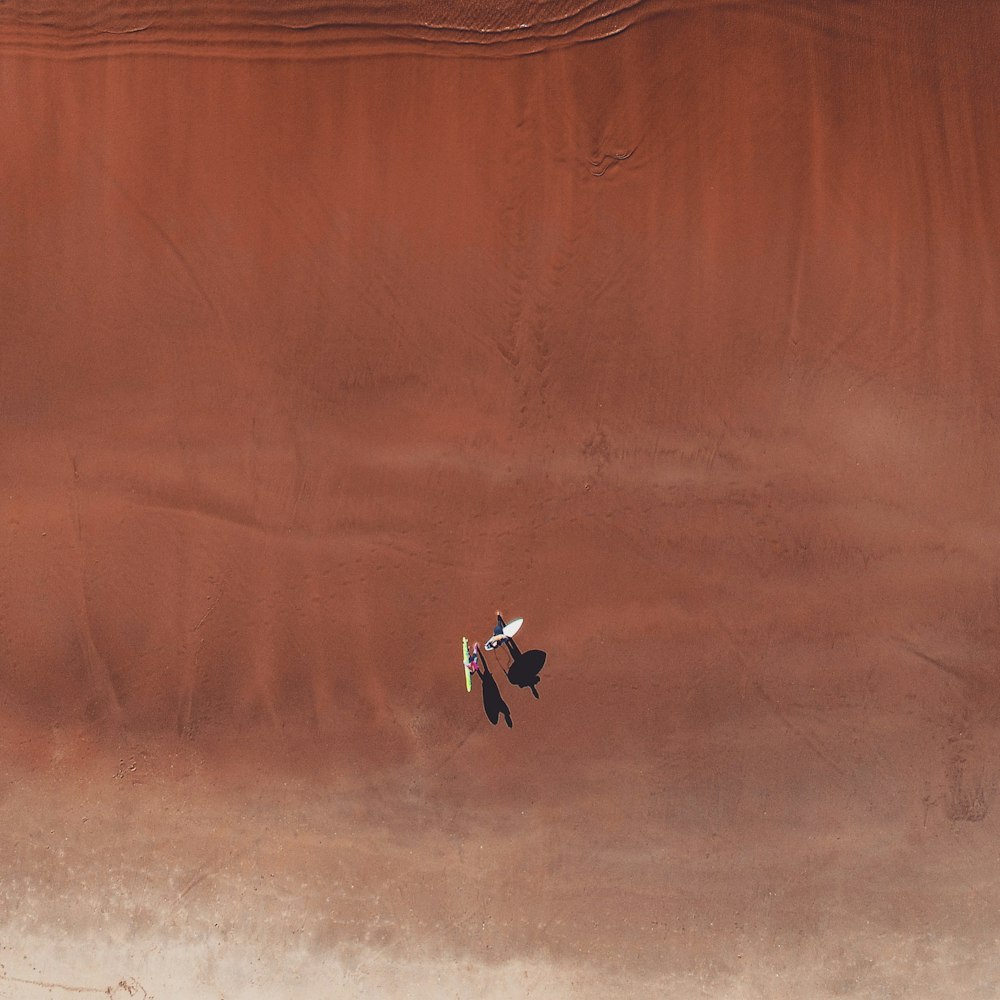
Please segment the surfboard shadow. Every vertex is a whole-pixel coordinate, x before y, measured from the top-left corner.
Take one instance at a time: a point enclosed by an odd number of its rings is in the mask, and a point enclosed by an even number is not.
[[[540,680],[540,674],[546,659],[545,651],[537,649],[518,652],[505,672],[510,683],[518,687],[530,689],[534,697],[538,700],[539,696],[536,686]]]

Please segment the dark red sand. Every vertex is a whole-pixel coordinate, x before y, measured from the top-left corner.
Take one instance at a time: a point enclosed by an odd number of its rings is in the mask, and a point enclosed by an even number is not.
[[[1000,7],[985,3],[714,2],[311,5],[222,2],[80,4],[0,5],[0,839],[0,996],[323,997],[985,998],[1000,996],[1000,869],[997,864],[1000,727]],[[487,636],[495,607],[526,618],[522,643],[549,651],[538,700],[504,686],[515,727],[493,729],[463,687],[458,640]]]

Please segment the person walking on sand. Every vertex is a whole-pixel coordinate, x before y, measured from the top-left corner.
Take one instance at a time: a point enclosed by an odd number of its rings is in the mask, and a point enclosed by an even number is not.
[[[471,673],[479,672],[482,659],[482,655],[479,644],[478,642],[474,642],[469,659],[469,669]]]

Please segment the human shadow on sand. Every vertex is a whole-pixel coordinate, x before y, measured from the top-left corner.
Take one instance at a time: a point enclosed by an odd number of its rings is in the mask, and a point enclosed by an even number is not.
[[[506,671],[506,675],[509,682],[517,687],[530,689],[534,697],[538,700],[539,696],[536,686],[540,680],[540,673],[545,663],[546,653],[538,648],[522,652],[518,651]]]
[[[484,709],[489,720],[494,726],[498,723],[500,715],[504,716],[507,726],[512,729],[512,722],[509,710],[489,669],[483,660],[477,672],[481,680]]]

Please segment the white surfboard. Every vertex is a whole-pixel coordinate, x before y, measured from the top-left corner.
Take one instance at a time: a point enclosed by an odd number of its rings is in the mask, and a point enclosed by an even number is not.
[[[518,618],[506,624],[503,629],[503,635],[508,638],[513,637],[519,630],[523,624],[524,618]]]
[[[496,648],[506,639],[512,638],[519,630],[523,624],[524,618],[518,618],[506,624],[503,628],[502,633],[490,637],[484,644],[484,648],[491,651]]]

